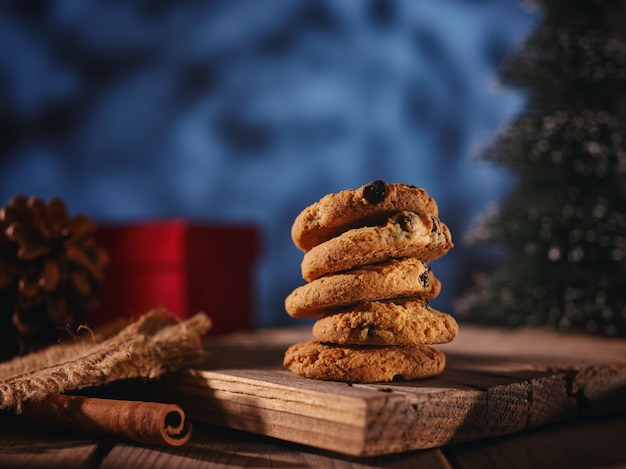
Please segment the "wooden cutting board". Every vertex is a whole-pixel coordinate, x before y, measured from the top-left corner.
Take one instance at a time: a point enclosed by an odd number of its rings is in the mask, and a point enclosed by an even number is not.
[[[371,384],[352,384],[320,381],[298,377],[282,367],[283,352],[291,344],[312,339],[310,326],[233,335],[221,339],[212,338],[207,342],[208,359],[202,366],[183,372],[159,382],[154,391],[159,397],[181,404],[189,419],[217,424],[354,456],[372,456],[440,446],[507,434],[576,417],[590,417],[626,411],[626,341],[586,335],[566,334],[538,329],[507,330],[461,324],[460,336],[452,343],[438,346],[447,356],[446,370],[439,377],[418,381]]]

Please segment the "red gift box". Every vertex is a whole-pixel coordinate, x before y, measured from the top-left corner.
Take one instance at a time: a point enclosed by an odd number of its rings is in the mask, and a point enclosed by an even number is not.
[[[136,318],[154,307],[162,306],[183,319],[203,310],[211,319],[213,324],[208,335],[213,335],[252,328],[254,282],[252,269],[259,247],[258,231],[250,226],[200,225],[180,220],[147,222],[129,225],[103,225],[96,230],[95,239],[108,253],[110,260],[106,268],[97,310],[92,313],[90,324],[98,326],[120,317]]]

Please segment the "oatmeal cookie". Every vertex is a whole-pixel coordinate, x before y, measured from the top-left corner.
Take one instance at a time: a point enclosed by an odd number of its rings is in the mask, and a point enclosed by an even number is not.
[[[386,345],[443,344],[453,341],[458,333],[458,325],[455,319],[450,315],[431,308],[425,300],[421,299],[400,300],[384,302],[369,302],[361,303],[347,309],[328,314],[317,320],[313,325],[313,336],[320,341],[341,344]]]
[[[295,218],[291,231],[292,240],[299,249],[306,252],[315,246],[336,236],[350,229],[363,226],[384,224],[389,217],[396,212],[406,210],[438,217],[438,207],[434,199],[430,197],[424,189],[405,184],[389,184],[381,180],[376,180],[356,189],[350,189],[327,195],[318,201],[307,207]]]
[[[317,340],[291,345],[285,353],[283,365],[299,376],[324,380],[351,382],[386,382],[400,378],[406,380],[420,379],[435,376],[441,373],[445,366],[445,355],[440,351],[432,347],[424,345],[408,346],[346,346],[322,343]]]
[[[328,274],[343,271],[370,264],[383,262],[395,258],[415,257],[430,261],[435,260],[447,253],[453,246],[451,234],[447,226],[435,216],[406,211],[401,211],[389,218],[387,224],[380,226],[363,227],[349,230],[314,247],[304,254],[301,266],[302,275],[305,280],[311,281]]]
[[[441,283],[433,274],[427,262],[416,258],[407,258],[398,260],[392,260],[386,263],[366,266],[342,273],[323,277],[296,288],[285,298],[285,309],[290,316],[297,318],[318,318],[335,308],[341,308],[364,301],[371,301],[415,297],[430,299],[434,298],[440,293]]]

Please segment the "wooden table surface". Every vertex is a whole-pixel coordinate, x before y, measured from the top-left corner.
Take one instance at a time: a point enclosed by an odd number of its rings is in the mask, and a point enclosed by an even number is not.
[[[481,438],[467,442],[446,444],[433,448],[404,451],[400,453],[366,457],[357,457],[210,423],[187,412],[187,416],[194,426],[191,440],[181,447],[154,447],[80,434],[44,431],[27,426],[9,414],[0,414],[0,468],[21,467],[113,468],[168,467],[202,468],[215,467],[325,467],[348,468],[366,467],[421,468],[475,468],[498,467],[516,468],[597,467],[626,467],[626,406],[619,406],[624,390],[621,364],[626,358],[626,341],[583,337],[563,339],[555,354],[566,361],[579,353],[589,358],[589,364],[606,363],[611,373],[611,395],[605,399],[593,379],[588,376],[589,393],[597,396],[593,402],[599,412],[579,412],[569,418],[500,436]],[[461,340],[451,354],[470,349],[479,357],[496,346],[503,356],[510,356],[532,337],[539,343],[544,331],[532,332],[524,336],[490,329],[484,336],[490,339],[477,343]],[[288,341],[302,336],[302,331],[286,333],[262,331],[216,340],[216,344],[273,343],[283,347],[280,337]],[[533,345],[524,347],[529,357],[536,357],[539,363],[547,352]],[[134,384],[133,392],[141,395],[143,386]],[[114,392],[125,392],[123,385]],[[471,339],[473,334],[467,333],[466,338]]]
[[[189,442],[180,448],[158,448],[105,439],[93,439],[88,436],[43,432],[4,423],[0,427],[0,468],[20,467],[105,468],[119,469],[128,468],[231,468],[235,467],[300,468],[308,467],[347,468],[374,467],[405,468],[575,468],[626,467],[626,414],[582,421],[578,420],[519,433],[514,435],[440,448],[414,451],[393,455],[364,458],[352,457],[277,440],[251,433],[194,422],[194,431]]]

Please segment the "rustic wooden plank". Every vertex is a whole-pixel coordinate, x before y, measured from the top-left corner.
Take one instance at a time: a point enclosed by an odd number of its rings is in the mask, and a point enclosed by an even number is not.
[[[589,416],[596,416],[607,415],[615,412],[615,409],[623,408],[626,401],[626,374],[621,366],[617,365],[609,365],[602,367],[597,366],[579,369],[577,373],[572,377],[572,381],[570,385],[572,394],[577,396],[581,402],[581,412]]]
[[[191,397],[187,395],[182,405],[188,415],[201,415],[201,420],[232,428],[245,430],[289,441],[297,442],[311,446],[349,454],[355,453],[361,454],[363,450],[362,426],[351,425],[335,421],[330,422],[312,416],[300,415],[275,409],[271,410],[258,406],[240,403],[236,400],[226,401],[221,406],[213,406],[200,396]],[[273,422],[269,426],[268,421]]]
[[[370,456],[429,448],[512,433],[585,414],[597,415],[626,409],[626,342],[587,336],[566,335],[544,330],[510,330],[465,326],[456,342],[440,346],[448,358],[446,369],[440,377],[419,381],[353,385],[300,378],[282,368],[282,358],[287,345],[310,339],[310,328],[298,328],[231,336],[208,344],[209,358],[203,366],[160,382],[155,390],[181,404],[190,418],[232,427],[354,456]]]
[[[176,399],[188,415],[213,423],[255,432],[300,443],[355,455],[361,455],[367,452],[367,443],[362,429],[369,425],[368,420],[372,414],[394,404],[388,395],[376,391],[353,389],[344,383],[302,382],[298,385],[289,385],[293,380],[291,373],[276,369],[275,375],[264,373],[249,373],[250,379],[227,373],[216,373],[200,370],[193,370],[186,376],[178,376],[175,382],[168,381],[160,385],[155,391],[161,399]],[[207,400],[207,388],[211,390],[211,397]],[[180,397],[181,389],[185,396]]]

